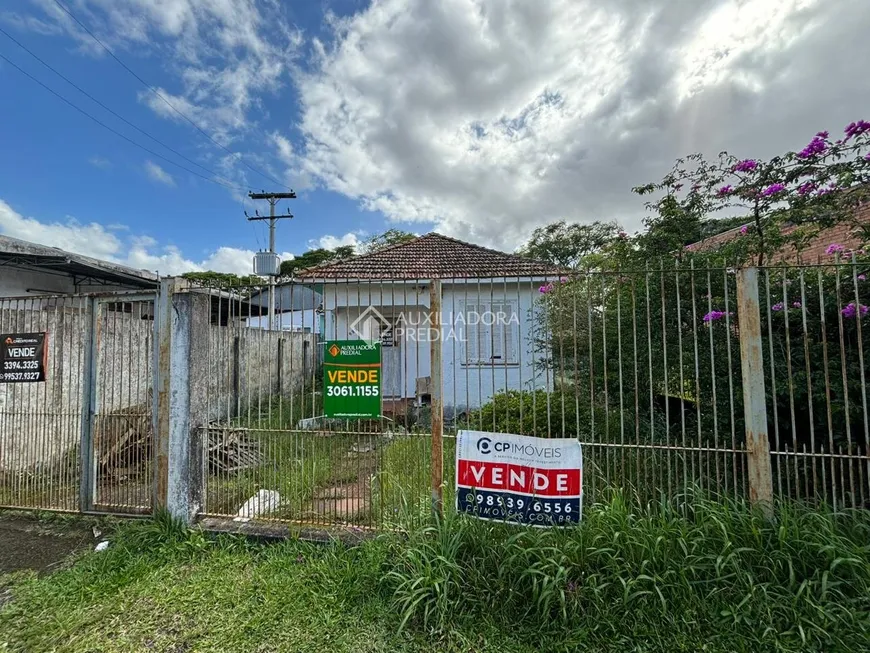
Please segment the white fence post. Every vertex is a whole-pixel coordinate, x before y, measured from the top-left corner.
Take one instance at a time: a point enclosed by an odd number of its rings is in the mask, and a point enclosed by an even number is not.
[[[766,516],[770,517],[773,513],[773,488],[768,433],[762,346],[758,283],[758,269],[753,267],[739,269],[737,276],[737,296],[745,427],[750,503],[759,506]]]
[[[156,443],[155,509],[164,506],[175,517],[187,523],[192,521],[198,509],[195,500],[199,491],[197,485],[200,475],[193,460],[198,452],[194,450],[194,439],[191,430],[191,358],[193,315],[194,304],[187,280],[180,278],[167,278],[162,280],[157,315],[158,322]]]

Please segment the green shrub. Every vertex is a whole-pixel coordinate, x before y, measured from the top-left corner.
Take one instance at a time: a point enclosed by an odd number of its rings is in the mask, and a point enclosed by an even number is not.
[[[856,650],[864,648],[870,634],[870,520],[866,514],[811,511],[797,506],[781,506],[776,522],[769,522],[740,502],[717,503],[688,494],[681,502],[652,504],[635,511],[616,493],[608,504],[591,507],[578,528],[538,530],[480,522],[457,515],[413,533],[409,543],[398,545],[382,583],[405,624],[439,633],[490,617],[507,628],[539,633],[542,637],[556,630],[573,632],[618,650],[668,650],[663,642],[705,641],[718,650]]]

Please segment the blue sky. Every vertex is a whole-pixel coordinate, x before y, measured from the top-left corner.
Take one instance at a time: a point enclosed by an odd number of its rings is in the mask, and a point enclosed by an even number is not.
[[[662,177],[676,157],[696,150],[712,155],[724,148],[743,156],[767,156],[802,146],[819,129],[839,130],[850,121],[869,117],[870,99],[863,62],[870,60],[870,15],[862,0],[703,0],[688,2],[657,0],[552,0],[546,3],[498,0],[269,1],[265,0],[62,0],[72,13],[129,66],[225,149],[219,148],[122,67],[52,0],[3,0],[0,13],[0,54],[92,115],[155,153],[145,152],[93,122],[0,59],[0,232],[170,274],[192,269],[249,272],[252,252],[266,245],[265,225],[247,223],[242,210],[254,211],[244,191],[293,187],[300,198],[286,204],[297,217],[279,225],[277,245],[285,257],[317,245],[351,244],[393,226],[420,233],[433,230],[510,251],[536,227],[553,220],[618,219],[630,230],[640,227],[645,209],[630,187]],[[118,114],[235,187],[235,191],[207,181],[171,163],[211,176],[107,113],[21,49],[9,35]]]
[[[124,248],[143,244],[149,256],[141,256],[141,264],[161,266],[171,273],[184,264],[165,251],[174,247],[186,262],[204,263],[221,247],[250,251],[267,246],[266,224],[246,222],[243,210],[268,212],[268,205],[246,199],[245,189],[287,190],[284,186],[297,189],[300,198],[279,204],[279,213],[290,207],[296,218],[280,222],[276,244],[280,252],[300,253],[313,244],[344,242],[389,228],[381,212],[364,210],[356,200],[300,180],[281,158],[273,137],[278,134],[296,149],[300,147],[298,95],[288,67],[304,65],[308,43],[291,44],[294,38],[332,38],[325,21],[326,11],[339,16],[355,3],[292,3],[274,10],[292,32],[282,40],[294,53],[275,58],[288,70],[269,79],[269,88],[257,93],[256,106],[243,113],[244,127],[225,127],[203,113],[192,115],[172,98],[170,102],[264,176],[239,162],[227,164],[228,154],[182,119],[157,112],[151,102],[162,102],[85,34],[71,35],[59,26],[51,3],[11,0],[0,11],[0,29],[118,114],[189,159],[217,172],[239,190],[233,191],[200,178],[169,161],[209,177],[213,175],[189,163],[105,111],[52,72],[5,35],[0,34],[0,53],[102,122],[169,160],[165,160],[134,146],[86,117],[6,63],[0,60],[0,142],[7,155],[0,158],[0,199],[23,218],[64,225],[101,225],[109,242],[99,244],[100,230],[85,231],[83,242],[60,229],[56,235],[26,224],[4,230],[11,235],[45,240],[47,235],[57,244],[108,257],[125,258]],[[140,76],[172,97],[181,97],[186,89],[180,80],[176,38],[151,28],[144,48],[113,41],[111,20],[99,4],[70,2],[63,3]],[[218,54],[200,65],[222,67],[228,62]],[[130,15],[146,15],[133,2]],[[211,111],[220,111],[220,102],[214,102]],[[403,225],[418,231],[426,226]],[[280,46],[282,38],[270,36]]]

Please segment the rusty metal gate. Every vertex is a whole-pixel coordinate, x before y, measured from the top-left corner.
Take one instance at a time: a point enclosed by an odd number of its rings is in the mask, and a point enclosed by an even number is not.
[[[50,295],[0,299],[0,332],[5,338],[15,334],[44,334],[44,381],[22,382],[17,379],[0,383],[0,507],[130,514],[151,512],[153,488],[153,449],[152,404],[155,294],[116,293],[109,295]]]

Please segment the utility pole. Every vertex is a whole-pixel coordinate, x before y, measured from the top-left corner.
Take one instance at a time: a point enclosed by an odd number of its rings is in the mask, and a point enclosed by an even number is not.
[[[259,193],[249,192],[249,198],[253,200],[268,200],[270,207],[270,216],[261,216],[256,211],[254,216],[247,216],[248,221],[269,221],[269,252],[276,256],[275,245],[275,234],[278,219],[292,219],[293,215],[288,210],[286,214],[276,215],[275,210],[276,204],[282,199],[297,199],[296,194],[292,190],[288,193],[268,193],[264,191]],[[275,277],[279,271],[275,270],[273,274],[269,274],[269,326],[270,330],[275,328],[275,322],[274,318],[275,308]]]

